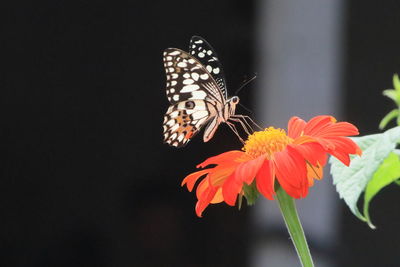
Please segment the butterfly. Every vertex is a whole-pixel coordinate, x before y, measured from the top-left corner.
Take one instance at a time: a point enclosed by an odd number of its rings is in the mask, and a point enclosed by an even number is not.
[[[167,98],[171,105],[169,107],[164,117],[163,126],[164,142],[175,147],[180,147],[184,146],[205,126],[203,141],[207,142],[213,137],[218,127],[222,123],[226,123],[240,139],[243,142],[233,122],[239,122],[248,134],[251,127],[246,120],[247,118],[254,122],[247,116],[235,114],[236,105],[239,103],[239,97],[235,96],[229,98],[227,92],[226,83],[222,66],[214,50],[208,42],[199,36],[193,36],[190,41],[189,49],[189,53],[176,48],[169,48],[163,51],[163,56],[164,66],[166,74],[166,90]]]

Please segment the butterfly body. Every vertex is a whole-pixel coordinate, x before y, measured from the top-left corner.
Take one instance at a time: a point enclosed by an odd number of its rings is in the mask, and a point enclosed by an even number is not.
[[[227,97],[226,84],[221,65],[214,51],[208,43],[200,37],[194,36],[191,40],[189,53],[176,48],[169,48],[165,50],[163,54],[164,66],[166,73],[166,90],[167,98],[171,105],[166,112],[163,125],[164,131],[164,141],[172,146],[179,147],[186,145],[189,141],[194,136],[205,126],[203,139],[205,143],[212,138],[218,127],[222,123],[232,124],[228,121],[235,115],[235,110],[240,98],[236,96],[229,98]]]

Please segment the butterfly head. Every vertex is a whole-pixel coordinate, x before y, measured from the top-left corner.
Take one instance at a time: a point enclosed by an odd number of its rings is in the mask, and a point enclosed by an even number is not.
[[[227,104],[229,108],[229,116],[234,115],[235,113],[236,106],[239,102],[239,98],[238,96],[234,96],[232,97],[227,100]]]
[[[235,105],[239,103],[239,97],[237,96],[232,96],[234,97],[230,98],[230,101]]]

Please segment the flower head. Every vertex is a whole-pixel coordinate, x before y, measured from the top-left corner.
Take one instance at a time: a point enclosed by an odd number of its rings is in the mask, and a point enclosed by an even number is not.
[[[295,198],[307,197],[308,188],[313,185],[315,179],[322,179],[322,169],[327,160],[327,154],[334,156],[348,166],[350,162],[349,154],[356,154],[361,155],[361,149],[350,139],[345,136],[358,135],[358,129],[353,125],[346,122],[337,122],[332,116],[317,116],[307,122],[297,117],[292,117],[289,121],[287,135],[284,130],[271,127],[267,128],[263,131],[256,132],[249,136],[243,147],[242,151],[229,151],[210,158],[196,167],[203,168],[212,165],[216,166],[192,173],[183,180],[182,185],[186,185],[191,192],[199,178],[204,177],[198,185],[196,192],[198,201],[195,209],[197,214],[200,218],[203,211],[210,204],[225,202],[229,205],[235,205],[237,196],[244,194],[243,187],[254,183],[259,193],[269,199],[274,200],[276,182],[290,195]]]

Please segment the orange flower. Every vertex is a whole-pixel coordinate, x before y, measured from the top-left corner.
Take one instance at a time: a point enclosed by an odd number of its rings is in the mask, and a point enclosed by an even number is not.
[[[195,209],[197,214],[200,218],[207,205],[224,201],[231,206],[235,205],[238,194],[244,195],[243,185],[250,185],[254,182],[258,191],[267,198],[273,200],[275,193],[274,186],[276,181],[290,196],[297,198],[306,197],[308,193],[308,188],[313,185],[314,179],[322,179],[322,169],[327,160],[327,154],[334,156],[348,166],[350,162],[349,154],[356,154],[361,155],[361,149],[350,139],[345,136],[358,135],[358,129],[352,124],[345,122],[336,123],[336,119],[331,116],[317,116],[307,122],[297,117],[292,117],[288,124],[288,135],[284,130],[271,127],[267,128],[263,131],[256,132],[249,136],[243,147],[242,151],[229,151],[210,158],[197,166],[197,168],[203,168],[212,165],[216,166],[198,171],[187,176],[182,182],[182,186],[186,184],[189,191],[192,191],[198,179],[205,176],[197,186],[196,194],[198,201]]]

